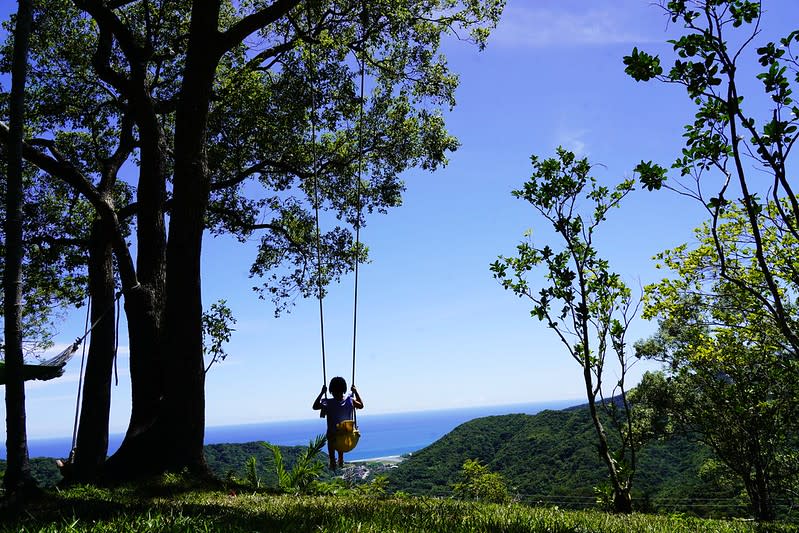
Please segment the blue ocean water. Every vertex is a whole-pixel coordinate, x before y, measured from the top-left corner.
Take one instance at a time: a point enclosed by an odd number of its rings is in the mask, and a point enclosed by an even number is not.
[[[403,413],[381,414],[358,413],[358,425],[362,436],[356,449],[346,455],[348,460],[368,459],[407,454],[417,451],[431,444],[464,422],[480,417],[516,413],[534,414],[545,409],[560,409],[580,403],[579,399],[498,406],[476,407]],[[286,446],[305,445],[318,434],[324,433],[324,421],[316,416],[307,419],[239,425],[206,427],[205,444],[263,441]],[[71,437],[44,439],[30,439],[28,443],[30,457],[68,457],[71,445]],[[114,434],[109,437],[109,454],[114,452],[122,442],[123,434]],[[1,446],[0,457],[5,458],[5,447]]]

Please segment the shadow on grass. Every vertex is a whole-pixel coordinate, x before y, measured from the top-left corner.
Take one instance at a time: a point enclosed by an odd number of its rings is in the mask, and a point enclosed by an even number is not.
[[[179,496],[161,487],[154,492],[153,487],[109,490],[92,487],[77,487],[61,493],[54,493],[26,509],[0,511],[0,533],[8,531],[83,532],[101,533],[123,531],[223,531],[233,533],[259,531],[282,532],[306,531],[325,532],[352,531],[368,532],[401,531],[446,533],[484,531],[511,533],[547,532],[565,533],[590,531],[616,533],[645,530],[654,533],[707,533],[796,532],[797,528],[791,525],[760,525],[749,523],[692,519],[686,517],[646,515],[615,516],[595,511],[574,512],[548,508],[536,508],[518,504],[494,505],[445,499],[415,498],[392,498],[384,499],[356,496],[303,496],[279,495],[257,492],[235,494],[221,491],[190,491],[182,489]]]

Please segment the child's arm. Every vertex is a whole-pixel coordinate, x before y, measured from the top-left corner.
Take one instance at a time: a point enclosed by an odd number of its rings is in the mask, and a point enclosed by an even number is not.
[[[322,404],[322,398],[325,393],[326,393],[327,389],[328,388],[324,385],[323,384],[321,391],[315,400],[312,407],[313,410],[318,410],[322,409],[323,405]]]
[[[358,409],[362,409],[364,406],[364,404],[355,386],[353,385],[352,384],[351,391],[354,395],[353,402],[353,406]]]

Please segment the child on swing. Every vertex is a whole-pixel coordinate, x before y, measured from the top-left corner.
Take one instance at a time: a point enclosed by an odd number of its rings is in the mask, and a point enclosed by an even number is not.
[[[330,380],[329,390],[333,398],[323,398],[329,387],[323,385],[320,393],[311,407],[315,410],[322,410],[322,415],[327,417],[327,430],[326,434],[328,443],[329,465],[331,470],[335,470],[336,466],[334,443],[339,423],[346,420],[352,420],[354,416],[354,409],[361,409],[365,406],[354,384],[350,389],[352,393],[345,396],[347,388],[345,379],[341,377],[335,377]],[[343,467],[344,461],[344,452],[338,451],[338,467]]]

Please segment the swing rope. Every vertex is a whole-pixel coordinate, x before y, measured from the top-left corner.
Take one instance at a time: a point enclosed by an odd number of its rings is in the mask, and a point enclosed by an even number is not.
[[[311,88],[311,140],[312,176],[313,180],[317,262],[317,286],[319,307],[323,385],[327,386],[326,369],[326,356],[324,322],[320,214],[319,175],[317,145],[316,122],[317,105],[316,98],[316,76],[313,49],[311,45],[309,54],[311,70],[309,84]],[[351,385],[355,386],[356,368],[357,334],[358,300],[360,249],[360,234],[362,203],[363,141],[365,60],[356,58],[359,64],[360,86],[359,90],[358,139],[358,156],[356,182],[356,210],[354,224],[355,235],[353,317],[352,344],[352,374]],[[357,410],[353,410],[353,422],[357,428]],[[364,6],[362,14],[362,26],[365,26],[366,11]],[[309,29],[310,27],[310,11],[309,13]],[[327,393],[323,396],[327,399]],[[320,415],[325,416],[323,411]]]
[[[326,372],[326,356],[324,322],[323,295],[321,242],[319,207],[320,203],[318,177],[318,167],[316,137],[316,113],[315,70],[313,49],[311,45],[309,54],[310,58],[311,73],[309,85],[311,92],[311,149],[315,220],[317,263],[317,284],[319,311],[322,367],[323,373],[323,386],[327,385]],[[309,31],[310,29],[310,11],[309,13]],[[319,414],[324,417],[324,412]],[[327,398],[327,392],[324,397]]]
[[[356,203],[355,236],[354,287],[353,320],[352,357],[352,376],[351,385],[355,386],[357,336],[358,300],[360,251],[361,201],[361,196],[363,160],[363,132],[364,110],[364,80],[365,76],[364,72],[365,60],[361,58],[360,64],[359,120],[358,123],[358,162],[356,182]],[[353,409],[353,419],[357,428],[357,409]]]

